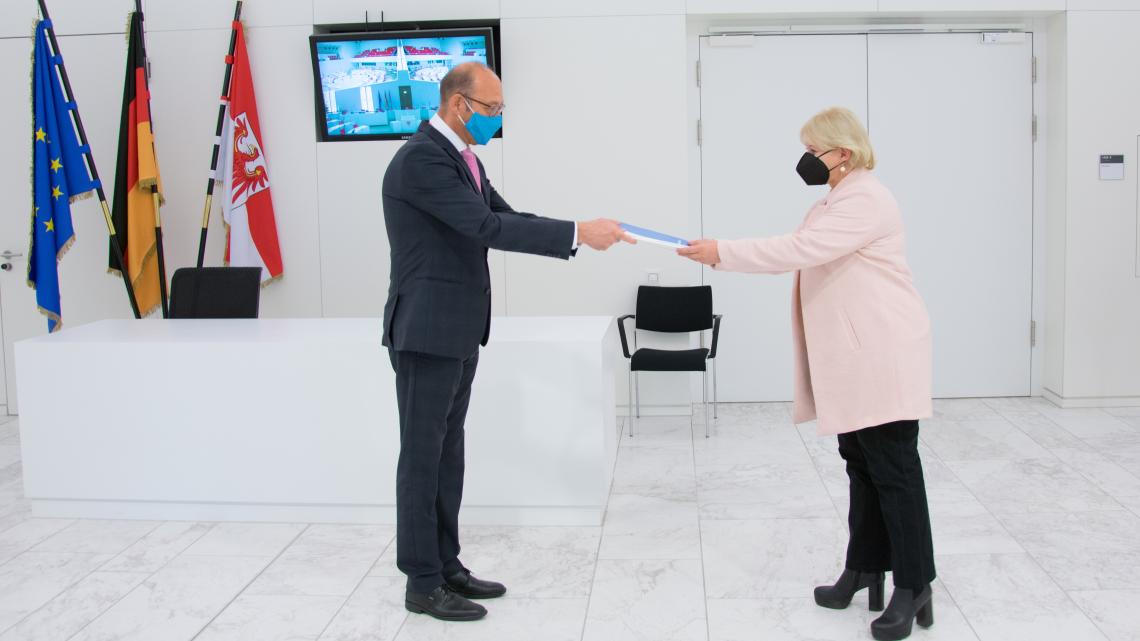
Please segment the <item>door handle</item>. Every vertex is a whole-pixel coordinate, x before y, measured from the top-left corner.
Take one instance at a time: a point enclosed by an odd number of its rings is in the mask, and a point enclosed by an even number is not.
[[[5,260],[9,260],[13,258],[21,257],[24,255],[21,253],[15,253],[9,250],[6,250],[0,253],[0,258]]]

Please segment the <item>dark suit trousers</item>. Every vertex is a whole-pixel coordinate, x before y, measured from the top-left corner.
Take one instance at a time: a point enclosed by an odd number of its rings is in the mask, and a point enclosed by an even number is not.
[[[921,462],[918,451],[918,421],[906,420],[838,435],[840,455],[845,459],[850,483],[849,527],[850,535],[846,565],[849,569],[867,572],[892,571],[895,586],[917,590],[934,580],[935,574],[931,528]]]
[[[408,577],[407,590],[427,594],[444,583],[444,577],[464,569],[459,560],[458,522],[464,478],[464,425],[478,361],[478,351],[465,360],[434,356],[412,352],[389,350],[396,377],[401,446],[397,470],[397,566]]]

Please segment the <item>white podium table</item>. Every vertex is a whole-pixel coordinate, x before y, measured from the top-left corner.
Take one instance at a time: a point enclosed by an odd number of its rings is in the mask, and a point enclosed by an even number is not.
[[[294,320],[234,320],[104,321],[17,343],[16,354],[25,491],[37,516],[140,519],[392,523],[395,517],[395,473],[399,444],[394,378],[378,319],[298,319]],[[617,448],[614,376],[618,352],[614,320],[607,317],[520,318],[496,317],[489,346],[483,350],[466,427],[466,480],[462,518],[466,523],[535,525],[600,524],[605,507]]]

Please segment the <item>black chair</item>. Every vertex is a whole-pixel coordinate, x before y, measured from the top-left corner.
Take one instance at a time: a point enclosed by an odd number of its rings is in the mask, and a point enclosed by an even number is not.
[[[256,267],[207,267],[203,268],[179,268],[173,275],[171,289],[170,318],[189,319],[258,318],[262,268]]]
[[[710,435],[710,418],[708,396],[708,362],[712,362],[713,384],[713,418],[716,417],[717,394],[716,389],[716,355],[722,315],[713,314],[712,286],[676,287],[642,286],[637,291],[636,314],[623,316],[617,320],[624,355],[630,362],[630,408],[635,410],[636,417],[640,419],[640,405],[638,371],[665,371],[702,372],[702,382],[706,438]],[[637,330],[671,333],[700,332],[700,348],[684,350],[637,349]],[[629,319],[634,319],[633,345],[634,350],[631,356],[624,322]],[[712,329],[711,348],[705,348],[705,331]],[[629,435],[633,436],[632,420]]]

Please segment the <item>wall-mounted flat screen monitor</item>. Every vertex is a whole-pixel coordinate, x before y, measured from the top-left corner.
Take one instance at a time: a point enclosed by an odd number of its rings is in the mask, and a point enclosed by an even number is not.
[[[439,90],[442,79],[452,68],[465,62],[476,61],[495,67],[494,42],[492,28],[475,28],[312,35],[310,45],[315,82],[317,133],[320,141],[407,139],[417,131],[421,123],[431,118],[440,106]]]

